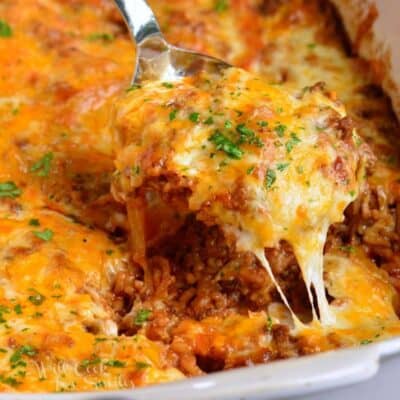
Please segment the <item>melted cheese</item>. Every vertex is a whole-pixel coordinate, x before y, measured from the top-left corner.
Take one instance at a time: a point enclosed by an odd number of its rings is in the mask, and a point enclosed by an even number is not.
[[[115,194],[124,200],[150,177],[176,175],[185,180],[192,193],[188,199],[188,210],[197,214],[199,219],[220,225],[226,233],[236,236],[238,250],[254,252],[275,281],[263,252],[264,248],[277,246],[282,239],[291,244],[301,268],[311,302],[314,306],[312,291],[314,287],[321,321],[325,326],[335,324],[335,319],[326,300],[323,278],[323,250],[329,225],[343,220],[343,211],[359,191],[359,160],[356,143],[357,137],[354,132],[344,141],[337,124],[345,115],[342,106],[323,95],[320,90],[311,89],[295,96],[281,89],[266,84],[258,78],[232,67],[221,77],[199,76],[171,86],[160,83],[149,83],[128,95],[117,107],[117,121],[119,150],[116,163],[119,172],[116,176]],[[227,199],[234,199],[238,190],[244,193],[241,206],[232,206]],[[215,144],[215,135],[229,142],[226,149]],[[285,304],[290,306],[278,287]],[[314,322],[318,319],[313,306]],[[229,152],[237,151],[239,156]],[[152,165],[162,166],[152,169]]]
[[[0,198],[0,269],[2,322],[0,326],[0,390],[34,392],[117,389],[179,379],[184,375],[166,360],[167,347],[138,335],[131,338],[115,334],[118,320],[111,308],[113,276],[126,268],[126,244],[117,247],[108,237],[108,232],[126,223],[120,207],[109,199],[109,180],[113,170],[112,134],[109,129],[109,112],[116,98],[124,92],[130,81],[134,56],[134,47],[111,0],[0,0],[0,19],[12,27],[12,37],[0,37],[0,183],[12,181],[23,191],[17,199]],[[257,0],[228,1],[225,9],[216,9],[214,0],[151,0],[164,32],[172,43],[210,54],[262,75],[266,81],[276,84],[284,83],[295,92],[318,81],[325,81],[344,103],[350,116],[358,122],[358,132],[374,151],[379,160],[367,177],[369,184],[391,198],[400,176],[398,160],[398,126],[384,97],[367,95],[363,89],[373,84],[364,62],[346,53],[332,14],[321,12],[320,1],[294,0],[280,3]],[[316,351],[334,348],[327,338],[338,337],[337,344],[345,346],[398,334],[398,325],[392,303],[396,296],[391,282],[357,249],[355,254],[334,253],[327,255],[324,270],[326,288],[335,299],[329,308],[337,323],[323,332],[316,326],[298,333]],[[269,339],[264,330],[265,314],[233,316],[224,321],[214,318],[195,322],[196,331],[187,320],[182,323],[191,340],[197,339],[203,355],[215,331],[214,348],[235,346],[242,355],[250,337],[269,352]],[[210,166],[208,158],[200,165],[203,150],[194,144],[188,152],[175,152],[173,168],[180,166],[195,177],[201,168]],[[245,175],[245,184],[256,189],[253,196],[272,198],[263,186],[266,164],[249,176]],[[22,355],[22,361],[27,363],[26,373],[10,366],[10,359],[21,346],[35,346],[36,356]],[[290,315],[280,302],[267,306],[274,323],[291,324]],[[49,151],[54,156],[48,176],[38,176],[29,169]],[[254,239],[233,221],[225,230],[246,245]],[[241,173],[258,162],[258,155],[246,149],[247,156],[236,164]],[[285,183],[288,176],[296,175],[295,187],[308,176],[291,169],[279,174],[275,185]],[[31,232],[47,229],[53,232],[52,240],[42,241]],[[40,306],[27,299],[34,294],[30,289],[35,289],[46,298]],[[225,170],[214,183],[220,187],[230,182],[230,174]],[[292,189],[290,200],[282,205],[282,213],[300,200]],[[150,119],[161,118],[160,127],[169,119],[168,110],[162,109]],[[392,234],[396,228],[392,218],[385,218],[383,228]],[[320,254],[319,243],[311,243],[307,238],[310,254]],[[107,360],[126,362],[125,368],[105,366]],[[157,91],[167,103],[171,91],[161,86]],[[39,219],[41,227],[29,226],[30,219]],[[196,127],[188,121],[189,141]],[[340,208],[328,218],[334,220],[342,214]],[[326,101],[323,95],[315,94],[317,104]],[[256,121],[276,117],[258,115]],[[285,107],[293,102],[282,95]],[[137,148],[132,147],[132,159],[138,155]],[[329,107],[338,108],[334,101],[328,100]],[[136,361],[149,366],[137,369]],[[222,116],[216,116],[217,123],[224,124]],[[73,224],[69,214],[82,223]],[[215,160],[225,161],[219,152]],[[308,194],[315,198],[311,184]],[[201,198],[208,199],[205,187]],[[167,219],[166,230],[173,225]],[[212,145],[206,140],[207,151]],[[279,102],[275,93],[273,103]],[[147,121],[136,121],[141,126]]]

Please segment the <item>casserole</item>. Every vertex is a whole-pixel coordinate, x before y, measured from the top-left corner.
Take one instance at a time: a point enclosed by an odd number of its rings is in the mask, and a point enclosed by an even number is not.
[[[71,1],[65,11],[59,3],[38,1],[39,8],[55,18],[55,25],[50,28],[38,22],[33,7],[24,15],[4,2],[4,14],[13,25],[26,23],[28,30],[23,39],[27,41],[39,36],[39,42],[32,45],[34,71],[21,72],[18,78],[40,96],[33,106],[29,93],[19,97],[9,95],[5,102],[7,108],[11,103],[11,118],[6,116],[4,124],[12,138],[13,148],[3,152],[6,162],[8,154],[14,154],[3,176],[14,180],[4,180],[2,189],[8,199],[22,198],[26,208],[21,209],[18,201],[7,200],[4,205],[8,221],[3,221],[5,242],[3,246],[7,272],[3,279],[13,279],[13,285],[23,292],[27,300],[3,306],[3,318],[7,321],[10,313],[29,316],[29,326],[23,327],[33,330],[33,335],[18,332],[7,337],[5,362],[13,362],[14,370],[29,362],[36,362],[38,354],[50,349],[49,356],[69,357],[68,351],[77,351],[76,358],[83,373],[78,375],[82,382],[58,383],[57,390],[88,389],[88,378],[98,374],[97,367],[106,368],[100,373],[114,375],[115,369],[124,368],[130,354],[134,353],[136,372],[129,378],[137,385],[173,380],[182,377],[182,369],[186,374],[220,369],[221,356],[198,354],[187,342],[179,355],[181,359],[166,368],[163,359],[163,340],[168,344],[170,339],[162,336],[168,332],[160,328],[161,318],[157,318],[155,305],[142,298],[132,306],[132,286],[125,284],[129,281],[138,292],[142,281],[131,275],[131,266],[127,257],[123,237],[118,243],[118,233],[126,228],[123,208],[107,194],[108,178],[113,169],[109,154],[109,134],[107,108],[112,100],[112,95],[124,89],[124,72],[110,56],[108,46],[120,46],[121,54],[126,54],[131,48],[118,30],[113,33],[95,32],[99,27],[91,15],[90,5],[83,5],[78,1]],[[258,61],[259,53],[249,46],[242,49],[240,40],[231,42],[231,47],[224,45],[223,33],[229,32],[229,10],[218,2],[212,13],[227,24],[216,39],[206,51],[219,52],[239,65],[255,70],[282,81],[314,79],[317,72],[310,67],[310,74],[299,64],[298,69],[277,67],[279,54],[270,49],[270,64]],[[373,142],[367,131],[383,121],[388,124],[382,130],[396,130],[396,125],[381,95],[376,95],[377,89],[369,84],[360,95],[367,97],[372,109],[361,110],[361,120],[373,118],[371,125],[362,133]],[[378,271],[373,287],[383,287],[384,294],[380,297],[389,308],[394,291],[388,284],[396,285],[396,268],[387,252],[376,243],[371,247],[393,281]],[[319,356],[321,360],[340,358],[342,354],[367,354],[368,358],[362,358],[362,365],[369,367],[361,372],[366,376],[374,370],[378,355],[389,351],[382,343],[358,350]],[[305,59],[309,64],[318,66],[335,54],[335,47],[325,46],[324,37],[320,43],[307,43]],[[281,5],[284,20],[295,26],[307,20],[307,7],[294,3],[289,6]],[[148,342],[144,336],[137,335],[133,344],[130,340],[120,346],[108,345],[108,336],[115,337],[118,329],[128,336],[139,331],[142,326],[157,343]],[[256,351],[242,361],[235,353],[222,355],[223,366],[238,366],[242,363],[259,362],[257,345]],[[87,23],[84,37],[65,31],[66,21],[63,10],[70,19],[81,18]],[[343,88],[341,73],[347,68],[362,68],[351,60],[328,70],[333,74],[330,78]],[[32,389],[34,374],[18,375],[2,375],[3,384],[10,386],[24,380]],[[181,19],[198,19],[197,29],[206,31],[211,28],[203,20],[206,13],[187,9]],[[47,81],[42,71],[51,71],[52,56],[59,60],[67,59],[61,74]],[[272,14],[272,27],[266,24],[272,35],[280,31],[279,21],[274,26],[275,11],[266,3],[260,4],[266,14]],[[209,316],[212,307],[202,309],[187,305],[187,309],[198,319]],[[180,364],[185,353],[201,364],[194,371]],[[99,87],[91,72],[101,69],[107,79],[104,85]],[[18,82],[5,80],[4,91],[19,93]],[[93,7],[103,6],[111,22],[115,17],[112,7],[93,1]],[[188,35],[174,40],[194,40],[190,47],[205,46],[197,37]],[[377,143],[384,147],[383,156],[391,163],[393,156],[387,143]],[[344,93],[344,101],[350,104],[360,100],[354,93]],[[243,40],[252,43],[259,31],[248,30]],[[299,347],[301,352],[313,352],[317,346],[306,343]],[[286,47],[281,43],[288,61],[294,44],[299,45],[296,40]],[[38,261],[47,268],[36,276],[29,278],[38,265]],[[36,336],[38,326],[48,329],[40,342]],[[355,336],[354,342],[371,342],[371,332],[365,337]],[[235,1],[231,6],[250,9],[251,3]],[[165,10],[159,13],[173,19],[180,13]],[[341,254],[352,253],[353,249],[341,242]],[[57,331],[60,326],[75,328],[66,335]],[[36,387],[46,387],[46,376],[41,375]],[[99,390],[106,384],[101,380],[89,382]],[[309,362],[305,359],[288,363],[285,368]],[[28,180],[23,176],[12,175],[17,171],[30,174]],[[22,40],[16,27],[14,37],[9,40]],[[13,68],[17,68],[23,53],[19,53]],[[108,347],[117,349],[118,357],[109,353]],[[44,306],[48,309],[49,320],[43,318]],[[383,85],[393,87],[393,77],[388,84],[383,77]],[[95,338],[95,348],[89,351],[93,334]],[[78,246],[82,241],[87,250],[82,253]],[[255,312],[250,323],[255,324],[259,316]],[[113,286],[111,298],[107,287],[111,281]],[[113,242],[103,232],[113,232]],[[301,32],[300,38],[308,40],[307,32]],[[360,87],[370,81],[362,76]],[[323,48],[321,59],[315,46]],[[81,67],[87,69],[80,82]],[[387,335],[373,332],[377,339]],[[246,29],[253,25],[243,19]],[[89,157],[94,162],[88,167],[86,161]],[[392,211],[393,205],[389,199],[387,208]],[[369,311],[375,313],[376,300]],[[192,275],[184,284],[191,286]],[[275,181],[270,173],[269,180],[272,186]],[[50,374],[48,381],[50,389],[53,381]],[[376,275],[372,264],[370,277]],[[286,6],[295,10],[286,14]],[[127,56],[124,68],[128,69],[129,61]],[[66,310],[65,304],[77,306]],[[350,340],[339,345],[355,344]],[[346,369],[343,375],[354,376]],[[323,377],[317,376],[316,381],[323,382]],[[364,23],[360,30],[367,33]],[[197,324],[188,328],[201,329]],[[366,298],[361,298],[363,305],[367,304]],[[245,282],[243,294],[248,293]],[[255,374],[261,366],[250,371]],[[298,144],[298,136],[291,136]],[[6,38],[8,28],[3,28]],[[64,284],[64,276],[70,276]],[[185,382],[182,387],[193,384]],[[60,325],[51,325],[54,320]],[[177,351],[179,342],[172,351]],[[379,78],[390,75],[386,73]],[[44,136],[43,132],[52,134]],[[38,5],[34,2],[27,5]]]

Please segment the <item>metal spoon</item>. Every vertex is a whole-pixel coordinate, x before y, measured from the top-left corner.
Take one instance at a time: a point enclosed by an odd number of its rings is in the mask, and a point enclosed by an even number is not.
[[[222,70],[231,66],[223,61],[191,51],[174,46],[168,43],[163,36],[156,18],[152,10],[145,0],[115,0],[122,14],[129,29],[130,33],[136,44],[136,51],[135,70],[133,79],[133,83],[139,83],[146,80],[176,81],[184,77],[196,74],[202,71],[217,74],[221,72]]]

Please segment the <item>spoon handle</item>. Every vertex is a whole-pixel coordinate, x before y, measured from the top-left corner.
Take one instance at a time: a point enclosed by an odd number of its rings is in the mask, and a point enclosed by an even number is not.
[[[145,0],[115,0],[115,2],[119,8],[122,14],[137,45],[138,45],[147,38],[151,36],[157,36],[162,37],[159,25],[155,16],[152,10]]]

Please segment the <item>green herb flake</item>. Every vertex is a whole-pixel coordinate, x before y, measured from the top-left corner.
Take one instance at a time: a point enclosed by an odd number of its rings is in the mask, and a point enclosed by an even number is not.
[[[204,122],[204,124],[208,125],[212,125],[214,122],[214,120],[212,116],[208,117]]]
[[[21,382],[17,381],[15,378],[11,377],[5,377],[5,376],[1,374],[0,377],[0,382],[1,382],[10,386],[15,387],[21,384]]]
[[[34,227],[40,226],[40,221],[37,219],[30,219],[29,221],[29,225],[32,226],[36,226]]]
[[[240,144],[245,143],[253,144],[257,146],[258,147],[263,147],[264,145],[260,138],[256,136],[254,131],[250,129],[244,124],[240,124],[236,126],[236,130],[239,134],[240,135],[238,143]]]
[[[134,91],[140,89],[141,89],[142,86],[139,84],[133,83],[135,84],[132,84],[127,90],[126,88],[126,92],[129,92]]]
[[[253,172],[255,168],[255,166],[252,166],[248,168],[246,172],[248,174],[246,175],[251,175]]]
[[[227,10],[228,10],[229,6],[229,1],[227,0],[216,0],[214,4],[214,10],[219,13],[221,13]]]
[[[214,133],[214,134],[210,136],[208,140],[213,143],[216,147],[217,150],[220,150],[226,153],[230,158],[237,159],[241,159],[243,155],[243,151],[235,144],[228,138],[219,131],[217,129]]]
[[[33,231],[33,234],[37,237],[43,240],[44,241],[49,241],[53,238],[54,234],[52,230],[48,229],[46,229],[42,231]]]
[[[287,128],[285,125],[279,124],[274,128],[275,133],[280,137],[283,137]]]
[[[80,368],[82,368],[86,369],[92,366],[98,365],[101,363],[101,359],[98,357],[93,357],[95,358],[88,359],[84,359],[79,365]]]
[[[288,163],[278,163],[277,166],[277,170],[281,172],[282,172],[287,169],[290,164]]]
[[[43,316],[43,313],[39,312],[34,312],[36,313],[32,314],[32,318],[39,318]]]
[[[151,310],[147,309],[142,309],[138,311],[134,319],[134,323],[139,326],[142,325],[148,320],[152,313],[151,314]]]
[[[270,189],[275,182],[276,180],[276,174],[274,170],[272,169],[267,169],[267,171],[265,177],[265,186],[267,190]]]
[[[21,304],[18,304],[14,306],[14,312],[19,315],[23,314],[22,313],[22,308]]]
[[[8,181],[0,183],[0,198],[15,198],[21,195],[22,191],[18,188],[14,182],[10,181]]]
[[[141,370],[146,368],[151,367],[151,365],[145,362],[137,361],[135,364],[136,369]]]
[[[266,121],[258,121],[257,124],[258,126],[263,127],[263,128],[268,126],[268,122]]]
[[[10,309],[6,306],[2,305],[0,305],[0,314],[5,313],[10,313]]]
[[[272,319],[269,315],[267,318],[267,322],[266,327],[267,331],[271,331],[272,329],[273,324]]]
[[[115,37],[113,34],[109,33],[105,33],[99,32],[101,33],[94,33],[90,34],[85,38],[89,41],[92,42],[99,41],[103,41],[104,43],[108,43],[112,42],[115,38]]]
[[[37,306],[41,305],[45,300],[46,299],[44,295],[41,294],[35,290],[33,290],[34,294],[30,295],[28,298],[29,301],[33,304]]]
[[[13,35],[13,31],[10,25],[5,21],[1,19],[0,20],[0,37],[7,38],[11,37]]]
[[[177,115],[178,111],[179,110],[175,109],[169,113],[169,120],[171,121],[175,120]]]
[[[9,360],[10,362],[11,368],[26,367],[26,363],[23,359],[24,354],[25,355],[29,357],[34,357],[38,352],[36,348],[30,345],[24,345],[20,347],[11,355],[11,356]]]
[[[226,120],[224,124],[225,129],[232,129],[233,126],[231,121],[230,120]]]
[[[362,345],[366,345],[371,343],[374,341],[367,339],[365,339],[361,341],[360,344]]]
[[[174,87],[174,85],[172,83],[168,82],[163,82],[162,85],[163,86],[166,88],[170,89]]]
[[[37,176],[42,177],[46,177],[49,175],[51,168],[52,161],[54,157],[53,153],[52,152],[48,152],[39,160],[31,166],[30,171],[32,173],[36,173]]]
[[[106,362],[105,361],[104,365],[110,367],[118,368],[122,368],[125,367],[126,363],[122,361],[118,360],[110,360]]]
[[[285,145],[287,153],[290,153],[296,145],[300,143],[301,141],[296,134],[297,133],[291,133],[291,138]]]
[[[350,253],[354,253],[355,252],[355,248],[354,247],[350,245],[345,245],[347,246],[340,246],[340,250],[344,252]]]
[[[131,171],[133,175],[139,175],[140,173],[140,166],[139,166],[135,165],[137,166],[132,166]]]
[[[197,123],[199,120],[200,114],[197,112],[192,112],[189,116],[189,120],[194,123]]]
[[[110,249],[108,249],[105,251],[107,255],[112,255],[114,252],[114,250]]]
[[[349,191],[349,193],[351,197],[355,197],[356,193],[354,190],[350,190],[352,191]]]

